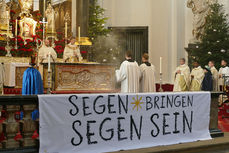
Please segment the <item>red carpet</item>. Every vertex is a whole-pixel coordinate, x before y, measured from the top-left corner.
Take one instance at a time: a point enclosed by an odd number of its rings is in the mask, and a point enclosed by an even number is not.
[[[222,118],[222,116],[219,116],[218,119],[218,128],[222,130],[224,132],[229,132],[229,118]]]

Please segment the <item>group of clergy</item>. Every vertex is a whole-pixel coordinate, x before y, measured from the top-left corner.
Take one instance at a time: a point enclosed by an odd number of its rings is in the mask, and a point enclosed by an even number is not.
[[[229,66],[228,68],[227,63],[226,59],[221,61],[221,66],[222,66],[218,72],[216,68],[215,69],[214,61],[209,61],[208,65],[202,68],[199,64],[198,62],[194,62],[192,70],[190,74],[190,69],[185,63],[185,59],[184,58],[180,59],[180,65],[176,68],[174,76],[175,78],[174,87],[173,91],[219,91],[220,89],[224,84],[224,77],[229,76]]]
[[[142,59],[142,64],[139,66],[137,62],[133,60],[132,55],[133,54],[129,51],[128,50],[125,54],[125,59],[127,59],[123,62],[122,63],[119,70],[116,70],[116,78],[117,82],[121,82],[121,92],[124,93],[129,93],[148,92],[156,92],[155,77],[155,68],[153,64],[149,63],[149,57],[147,53],[143,54]]]
[[[65,46],[64,52],[63,54],[63,58],[64,62],[71,62],[69,63],[77,62],[81,62],[82,60],[82,58],[79,47],[75,44],[76,42],[76,38],[74,37],[72,37],[69,44]],[[57,54],[51,45],[50,40],[45,40],[44,44],[39,50],[38,57],[39,63],[47,63],[48,61],[47,62],[49,53],[51,57],[51,62],[55,62],[57,58]]]
[[[72,63],[77,62],[81,62],[83,58],[82,58],[79,47],[75,44],[76,42],[76,38],[74,37],[73,36],[70,40],[70,42],[67,46],[66,44],[63,55],[63,61],[66,62]],[[42,46],[39,50],[38,55],[38,63],[47,63],[48,61],[48,57],[50,53],[50,61],[51,63],[56,62],[57,57],[57,53],[56,52],[51,45],[51,41],[49,40],[45,40],[43,45]],[[41,65],[40,64],[39,69],[40,73],[43,74],[43,66]]]

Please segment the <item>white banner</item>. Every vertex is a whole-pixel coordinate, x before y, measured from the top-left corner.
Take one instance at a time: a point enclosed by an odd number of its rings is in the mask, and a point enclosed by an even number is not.
[[[209,132],[210,106],[210,93],[206,92],[202,92],[196,93],[189,92],[185,93],[166,93],[144,94],[113,94],[61,95],[39,95],[40,124],[40,153],[98,153],[115,151],[150,147],[154,146],[175,144],[180,143],[211,139]]]

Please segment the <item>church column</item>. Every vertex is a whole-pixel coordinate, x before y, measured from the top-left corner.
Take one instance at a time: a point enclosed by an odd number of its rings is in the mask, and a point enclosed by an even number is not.
[[[187,60],[187,54],[184,48],[185,48],[186,38],[186,33],[187,29],[185,27],[186,22],[185,17],[186,5],[186,1],[182,0],[171,0],[170,3],[170,15],[169,20],[170,18],[169,24],[170,22],[169,29],[169,43],[168,56],[172,58],[168,58],[168,66],[169,70],[168,77],[169,78],[171,83],[173,83],[173,72],[179,63],[179,59],[182,58],[186,58]]]
[[[80,26],[81,28],[81,36],[84,37],[82,36],[87,36],[88,27],[89,13],[89,4],[90,6],[89,0],[76,0],[77,10],[76,23],[77,27]],[[78,27],[76,30],[78,34]]]
[[[73,36],[76,36],[77,22],[76,23],[77,18],[77,14],[76,11],[77,13],[76,4],[76,0],[72,0],[72,30]]]
[[[177,0],[171,0],[170,3],[170,8],[169,27],[169,44],[168,53],[168,57],[171,57],[169,58],[168,59],[168,70],[169,72],[165,75],[168,75],[169,82],[173,83],[173,72],[175,69],[177,65],[178,56],[176,55],[178,54],[177,49],[178,49],[177,44],[177,31],[178,33],[177,24]]]

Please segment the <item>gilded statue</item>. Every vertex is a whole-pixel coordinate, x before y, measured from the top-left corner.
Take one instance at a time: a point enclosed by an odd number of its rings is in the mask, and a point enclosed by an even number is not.
[[[31,8],[32,10],[33,0],[19,0],[19,3],[21,10],[20,16],[23,18],[19,21],[20,31],[20,36],[25,39],[32,39],[32,36],[37,34],[36,33],[36,31],[35,33],[37,23],[32,17],[31,13],[30,15]]]
[[[66,22],[70,22],[71,20],[71,19],[69,11],[67,11],[64,17],[64,21]]]
[[[206,23],[206,18],[210,11],[210,5],[215,3],[217,1],[215,0],[188,0],[187,5],[188,8],[191,8],[194,15],[193,22],[193,37],[192,43],[199,42],[200,42],[201,36],[203,33],[204,27]]]
[[[21,13],[20,16],[23,14],[28,15],[26,16],[30,15],[30,10],[32,9],[33,1],[34,0],[19,0],[19,4],[21,9]]]
[[[51,3],[49,3],[47,8],[45,12],[45,15],[47,19],[48,24],[47,22],[47,30],[49,31],[53,31],[54,33],[55,29],[55,11],[52,6]]]
[[[8,24],[10,20],[10,9],[8,5],[6,4],[5,0],[1,0],[3,1],[0,1],[0,24],[1,22],[0,26],[0,30],[2,30],[6,31],[9,27],[8,28]]]

